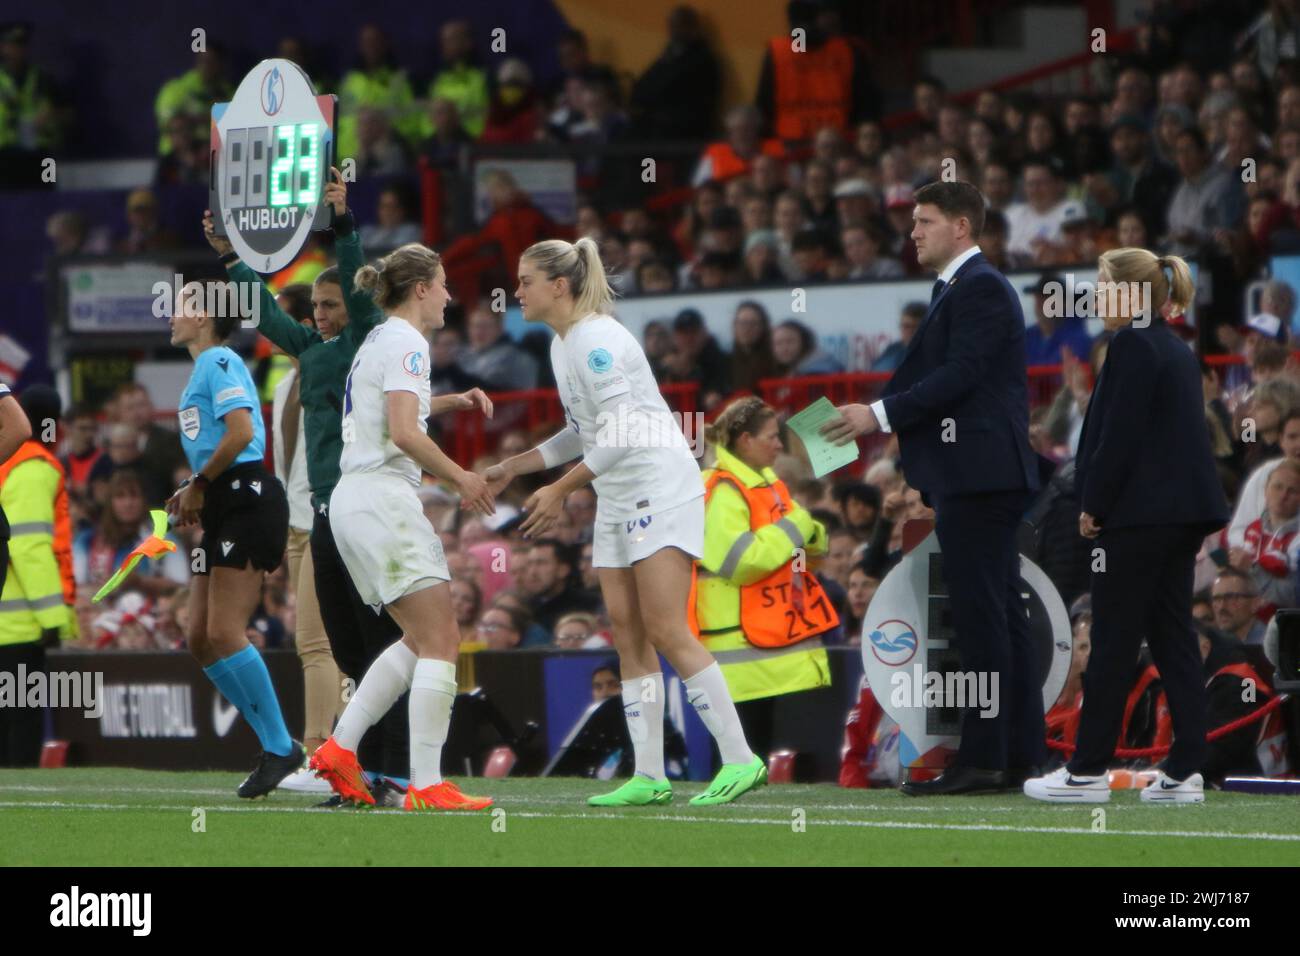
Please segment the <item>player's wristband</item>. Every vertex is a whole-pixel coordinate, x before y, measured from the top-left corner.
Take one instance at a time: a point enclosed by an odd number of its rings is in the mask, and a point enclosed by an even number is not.
[[[336,217],[333,224],[333,229],[336,236],[340,238],[350,235],[355,229],[355,220],[352,211],[349,206],[344,215]]]
[[[219,261],[223,266],[227,266],[239,260],[240,256],[236,251],[233,250],[219,257]]]
[[[212,481],[200,471],[192,476],[191,481],[200,491],[206,492]]]

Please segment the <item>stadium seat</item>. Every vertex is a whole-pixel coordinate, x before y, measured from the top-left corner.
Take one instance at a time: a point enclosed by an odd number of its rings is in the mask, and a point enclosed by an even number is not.
[[[502,778],[508,776],[511,770],[517,761],[517,755],[511,747],[505,745],[501,745],[494,748],[490,753],[483,771],[483,776],[490,778]]]
[[[43,768],[62,768],[66,766],[69,742],[64,740],[51,740],[45,742],[42,748],[39,766]]]
[[[768,760],[768,782],[772,784],[786,784],[794,782],[794,774],[797,752],[792,750],[777,750],[770,754]]]

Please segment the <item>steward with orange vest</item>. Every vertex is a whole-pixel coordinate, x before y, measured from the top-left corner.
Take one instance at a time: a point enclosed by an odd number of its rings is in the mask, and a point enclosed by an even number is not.
[[[878,98],[872,79],[865,47],[860,41],[841,35],[829,35],[815,23],[815,11],[804,9],[814,5],[797,1],[790,4],[791,32],[773,37],[769,42],[761,69],[756,104],[770,121],[771,132],[778,138],[788,141],[811,140],[822,127],[832,127],[846,135],[851,125],[878,116]]]
[[[32,386],[23,395],[22,406],[31,435],[0,467],[0,505],[8,524],[8,565],[0,595],[0,670],[18,674],[21,667],[29,674],[45,671],[45,645],[76,636],[75,587],[72,568],[71,531],[63,467],[41,439],[60,412],[58,393],[46,386]],[[0,706],[0,766],[37,766],[43,733],[43,709],[39,707]],[[9,405],[6,388],[0,402]],[[3,433],[10,431],[6,415]]]
[[[704,557],[695,565],[688,611],[690,627],[718,661],[737,704],[830,685],[829,663],[821,635],[839,625],[839,616],[806,562],[828,550],[826,529],[794,500],[770,466],[782,449],[775,411],[753,396],[734,401],[706,432],[717,453],[717,466],[704,472],[706,495]]]

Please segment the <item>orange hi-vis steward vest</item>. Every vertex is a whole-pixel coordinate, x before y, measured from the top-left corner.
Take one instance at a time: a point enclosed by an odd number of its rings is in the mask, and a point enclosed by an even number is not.
[[[66,474],[62,465],[52,453],[39,441],[29,440],[23,444],[15,454],[0,466],[0,485],[3,485],[10,473],[19,465],[34,458],[44,458],[60,475],[54,510],[53,549],[57,559],[66,603],[70,606],[75,605],[76,593],[72,554],[72,536],[66,485]],[[10,530],[11,538],[18,536],[25,531],[20,525],[13,525]]]
[[[794,52],[790,35],[776,36],[770,42],[774,82],[774,123],[776,135],[784,140],[809,140],[822,128],[830,126],[844,133],[848,128],[852,95],[853,53],[851,44],[842,37],[832,37],[818,48]]]
[[[830,600],[813,574],[805,570],[796,571],[792,560],[784,563],[770,574],[752,584],[733,586],[739,593],[739,627],[748,643],[760,648],[783,648],[838,627],[839,617]],[[730,472],[718,467],[705,480],[706,504],[719,482],[726,481],[739,491],[748,504],[752,531],[781,521],[794,505],[784,482],[751,488]],[[697,594],[700,571],[698,564],[694,565],[688,607],[688,622],[696,636],[707,638],[710,634],[736,630],[735,626],[702,632],[698,619]]]

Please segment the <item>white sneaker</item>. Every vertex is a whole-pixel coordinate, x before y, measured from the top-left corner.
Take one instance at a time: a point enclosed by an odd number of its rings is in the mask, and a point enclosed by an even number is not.
[[[319,793],[328,794],[333,792],[328,781],[316,776],[315,772],[304,767],[283,780],[279,785],[279,789],[303,793]]]
[[[1022,790],[1027,797],[1047,802],[1074,803],[1104,803],[1110,800],[1110,789],[1107,775],[1093,776],[1073,775],[1063,767],[1047,775],[1026,780]]]
[[[1203,776],[1196,772],[1180,782],[1160,771],[1154,781],[1140,792],[1141,802],[1168,803],[1204,803]]]

